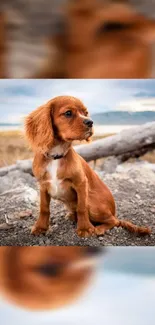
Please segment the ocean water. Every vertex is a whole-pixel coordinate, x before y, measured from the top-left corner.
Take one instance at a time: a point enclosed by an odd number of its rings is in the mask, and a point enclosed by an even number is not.
[[[5,125],[1,124],[0,125],[0,131],[7,131],[11,130],[9,131],[15,130],[19,130],[23,129],[23,126],[21,125],[17,125],[11,124],[13,125],[9,125],[5,124],[7,125],[3,124]]]
[[[112,133],[118,133],[122,131],[123,130],[133,128],[137,128],[138,125],[94,125],[94,134],[97,136],[104,135]]]
[[[135,128],[139,125],[107,125],[94,125],[94,134],[97,136],[104,135],[112,133],[118,133],[123,130],[126,129]],[[0,124],[0,131],[17,130],[21,130],[23,129],[23,125],[13,125],[15,124],[9,125],[4,125]]]

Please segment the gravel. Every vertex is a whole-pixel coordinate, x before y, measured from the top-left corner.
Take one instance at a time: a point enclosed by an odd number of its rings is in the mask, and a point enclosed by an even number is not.
[[[76,235],[76,224],[70,221],[65,219],[66,210],[62,203],[52,200],[51,205],[51,216],[50,227],[46,235],[33,236],[30,232],[32,226],[38,215],[39,202],[38,198],[38,187],[34,178],[29,174],[19,171],[12,171],[6,175],[0,178],[0,245],[8,245],[27,246],[40,245],[44,246],[49,245],[57,245],[61,246],[65,245],[94,246],[130,246],[155,246],[155,173],[144,165],[127,164],[120,168],[110,175],[103,172],[98,172],[100,176],[112,191],[116,201],[118,214],[119,219],[127,219],[139,225],[150,226],[152,230],[152,235],[143,237],[132,234],[121,228],[114,228],[108,232],[103,236],[87,238],[81,238]],[[5,217],[7,217],[8,225],[5,222]],[[4,192],[3,190],[4,183]]]

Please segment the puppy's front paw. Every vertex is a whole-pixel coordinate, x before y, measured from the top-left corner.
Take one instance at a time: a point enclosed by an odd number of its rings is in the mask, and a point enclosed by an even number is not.
[[[35,223],[31,230],[31,234],[36,235],[45,234],[47,232],[48,228],[49,227],[44,227],[36,223],[36,225]]]
[[[95,233],[95,226],[94,228],[91,224],[88,228],[84,227],[86,228],[78,228],[77,231],[78,236],[86,238],[87,237],[93,236]]]

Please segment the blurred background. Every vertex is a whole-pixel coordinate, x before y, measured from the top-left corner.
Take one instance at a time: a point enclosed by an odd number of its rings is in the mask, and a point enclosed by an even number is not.
[[[1,298],[0,305],[0,319],[1,323],[7,325],[11,323],[13,325],[20,325],[22,320],[23,325],[73,324],[77,325],[81,323],[89,324],[93,325],[97,323],[113,325],[135,325],[139,324],[144,325],[154,325],[154,311],[155,289],[155,249],[150,247],[149,248],[143,247],[139,248],[133,247],[116,248],[108,248],[106,254],[101,257],[101,261],[97,269],[95,280],[94,282],[84,295],[74,304],[56,311],[46,312],[31,312],[25,311],[8,303]]]
[[[29,1],[19,0],[8,0],[6,1],[1,1],[0,10],[0,66],[1,78],[6,77],[13,78],[54,77],[55,74],[63,78],[63,72],[59,72],[61,65],[64,65],[64,56],[62,57],[60,47],[58,45],[60,39],[64,38],[65,33],[64,26],[64,22],[70,20],[65,18],[67,8],[73,3],[79,3],[79,1],[73,0],[33,0]],[[95,9],[96,5],[104,6],[106,13],[106,6],[109,4],[121,3],[127,5],[131,5],[133,9],[138,13],[142,13],[147,18],[155,18],[155,1],[138,0],[101,0],[89,1],[85,0],[81,2],[82,6],[85,2],[87,7],[91,6]],[[149,72],[149,77],[154,76],[154,50],[151,46],[151,53],[148,54],[151,65],[151,69]],[[72,26],[73,32],[76,31],[76,27]],[[80,29],[81,22],[77,23]],[[141,44],[137,43],[137,47]],[[87,16],[85,20],[89,19]],[[135,45],[133,39],[133,46]],[[133,60],[132,57],[129,61]]]

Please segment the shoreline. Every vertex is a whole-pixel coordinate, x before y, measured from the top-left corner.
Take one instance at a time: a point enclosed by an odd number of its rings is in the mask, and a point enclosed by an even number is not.
[[[120,132],[126,129],[126,130],[132,128],[136,128],[140,125],[94,125],[94,135],[98,136],[103,135],[114,133],[115,134]]]
[[[129,129],[134,127],[138,127],[138,125],[94,125],[94,135],[97,136],[98,136],[115,133],[115,134],[121,132],[122,130]],[[19,126],[15,126],[11,125],[13,126],[0,126],[0,132],[6,132],[8,133],[13,131],[15,132],[24,131],[23,125]]]

